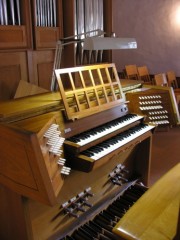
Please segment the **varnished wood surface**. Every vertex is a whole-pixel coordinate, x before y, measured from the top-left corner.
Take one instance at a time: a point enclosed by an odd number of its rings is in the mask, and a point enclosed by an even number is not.
[[[180,201],[180,164],[178,164],[174,167],[159,180],[139,199],[119,222],[114,229],[114,232],[125,239],[130,240],[138,239],[139,240],[166,240],[173,239],[176,234],[179,213]]]
[[[177,123],[175,124],[180,124],[180,117],[178,108],[177,103],[176,101],[174,92],[172,87],[157,86],[155,85],[143,85],[143,87],[148,89],[155,90],[155,91],[160,90],[160,91],[162,90],[167,92],[168,93],[168,97],[170,100],[169,104],[170,104],[172,109],[171,112],[173,112],[173,116],[170,117],[173,117],[175,122]]]
[[[0,151],[1,160],[3,160],[0,170],[0,172],[3,172],[3,177],[1,177],[1,181],[15,191],[31,198],[53,204],[55,201],[52,196],[50,200],[46,199],[45,195],[39,194],[44,187],[42,183],[38,183],[38,179],[46,182],[45,186],[49,186],[47,181],[52,180],[52,185],[56,194],[58,193],[63,183],[63,180],[59,179],[59,187],[55,187],[56,182],[52,179],[57,179],[59,178],[54,178],[54,171],[59,169],[55,167],[57,159],[51,158],[47,152],[47,147],[43,140],[43,134],[49,127],[52,122],[56,119],[63,137],[71,136],[87,130],[122,116],[127,113],[127,105],[122,110],[120,105],[119,107],[94,115],[89,118],[81,119],[79,121],[71,122],[67,122],[63,121],[63,117],[61,111],[57,112],[51,112],[37,116],[27,118],[17,121],[0,125],[1,132],[0,145],[1,153]],[[115,151],[95,163],[90,164],[90,168],[96,168],[101,166],[108,162],[114,155],[118,155],[122,152],[134,147],[151,135],[151,133],[147,133],[122,147],[122,149]],[[83,165],[90,162],[80,159],[79,163],[75,162],[75,153],[73,158],[67,156],[70,167],[77,165],[78,168],[84,169]],[[38,173],[37,181],[35,176],[38,168],[41,171],[44,167],[44,172],[42,175]],[[52,195],[51,188],[47,193],[47,195]],[[121,130],[122,131],[131,127],[132,124]],[[96,144],[96,142],[91,142],[91,146]],[[6,154],[7,149],[12,154]],[[26,177],[26,181],[23,181],[23,176]],[[108,138],[113,137],[109,133]],[[21,182],[27,183],[21,186]],[[87,121],[91,121],[90,122],[87,127]],[[14,154],[16,158],[11,157]],[[8,137],[10,141],[6,141]],[[35,188],[37,192],[33,192]],[[16,150],[19,153],[15,154]],[[69,132],[66,133],[67,128]],[[85,147],[88,148],[89,144]],[[146,152],[149,152],[148,148]],[[66,152],[72,152],[67,150]],[[29,187],[29,190],[26,188]]]
[[[48,92],[47,90],[39,87],[33,84],[31,84],[25,81],[20,80],[19,84],[14,97],[15,98],[23,97],[28,96],[34,95],[42,93]]]
[[[15,236],[24,231],[28,231],[28,238],[40,240],[41,239],[57,239],[57,236],[62,236],[63,232],[68,229],[70,224],[79,224],[79,220],[63,214],[61,204],[73,197],[88,187],[92,187],[92,191],[95,195],[90,199],[90,203],[96,204],[110,194],[114,190],[119,187],[113,185],[109,180],[108,174],[114,169],[116,165],[120,163],[125,165],[129,171],[128,177],[141,176],[142,181],[147,185],[148,184],[149,174],[151,141],[151,137],[149,134],[143,141],[143,139],[136,145],[126,148],[118,154],[114,153],[109,160],[104,163],[101,167],[95,169],[88,174],[80,171],[72,171],[72,174],[68,177],[64,179],[64,183],[60,192],[57,198],[57,203],[52,207],[39,203],[39,202],[28,199],[24,200],[25,215],[26,217],[27,229],[18,230]],[[40,122],[36,121],[34,123],[28,124],[29,119],[28,119],[14,125],[18,126],[22,125],[22,129],[32,131],[39,132],[40,126],[41,126]],[[8,217],[4,219],[4,222],[12,224],[10,219]],[[35,178],[39,183],[40,178],[39,174]],[[17,214],[17,215],[13,217],[22,218],[22,216]],[[34,171],[36,162],[32,162]],[[24,176],[23,178],[23,183],[26,183]],[[3,201],[9,201],[8,197]],[[2,217],[0,215],[0,222],[2,221]],[[8,232],[8,236],[14,236],[9,233]],[[42,119],[42,125],[45,120]],[[80,220],[86,220],[84,217]],[[12,145],[17,141],[13,141]],[[47,183],[47,177],[45,182]],[[119,191],[121,191],[120,187]]]
[[[10,52],[12,53],[6,52],[0,52],[0,101],[6,100],[14,97],[14,95],[20,80],[28,81],[28,71],[26,58],[26,54],[25,50],[20,52]]]
[[[109,64],[100,64],[84,66],[70,68],[60,69],[56,69],[55,72],[60,91],[65,108],[68,119],[78,119],[89,116],[98,112],[102,112],[103,111],[114,107],[125,101],[123,97],[122,90],[119,79],[117,71],[114,63]],[[69,102],[69,98],[73,98],[73,107],[71,102]]]
[[[170,88],[166,87],[154,88],[154,86],[148,85],[146,85],[146,87],[140,89],[139,91],[127,93],[126,95],[126,99],[130,101],[129,108],[130,112],[135,112],[138,114],[146,115],[146,122],[156,122],[160,122],[164,120],[168,120],[167,126],[168,125],[174,126],[178,124],[179,124],[179,112],[178,112],[176,103],[172,97],[172,92]],[[159,104],[162,108],[160,109],[163,111],[167,111],[167,114],[158,113],[158,112],[154,115],[155,119],[152,119],[152,117],[151,113],[154,109],[143,109],[143,107],[147,107],[147,102],[149,103],[148,107],[152,107],[159,106]],[[156,103],[156,101],[153,103],[151,99],[144,99],[140,100],[139,97],[145,97],[147,96],[151,96],[155,97],[160,96],[160,99],[154,99],[156,100],[160,100],[160,103]],[[161,119],[157,117],[161,117],[161,116],[165,117]],[[167,116],[165,119],[166,114]],[[142,104],[144,103],[145,105]],[[161,123],[160,126],[162,125]]]
[[[49,148],[46,143],[47,139],[43,138],[44,134],[54,122],[57,124],[55,114],[50,113],[46,115],[41,115],[21,121],[11,124],[0,124],[0,129],[1,133],[0,140],[0,183],[12,190],[24,196],[52,205],[58,202],[56,198],[59,191],[63,184],[63,180],[61,174],[60,175],[61,167],[57,163],[59,156],[49,153]]]
[[[13,26],[9,25],[9,26],[2,25],[0,26],[1,36],[3,35],[0,42],[0,47],[1,49],[16,48],[23,48],[27,47],[27,38],[26,33],[27,31],[26,26],[20,25],[22,26]]]
[[[27,229],[22,231],[27,231],[29,239],[56,239],[57,236],[61,236],[66,229],[72,224],[80,223],[78,219],[74,221],[74,217],[64,216],[62,212],[61,204],[73,197],[88,187],[92,187],[92,191],[95,195],[90,201],[95,205],[100,201],[109,195],[111,191],[119,187],[113,186],[109,181],[108,175],[115,167],[119,163],[123,164],[130,170],[129,174],[129,178],[139,176],[143,182],[148,186],[150,164],[151,154],[150,156],[151,142],[151,132],[140,138],[136,141],[126,145],[121,151],[115,152],[101,165],[102,161],[98,163],[98,166],[89,173],[73,170],[69,177],[63,179],[63,185],[56,199],[57,203],[51,207],[40,203],[40,199],[37,193],[27,192],[27,186],[24,191],[22,186],[15,186],[13,190],[35,200],[26,199],[23,206],[25,210]],[[35,157],[30,160],[27,157],[26,166],[32,166],[26,171],[22,172],[24,165],[24,158],[18,159],[19,149],[17,154],[15,153],[18,148],[16,142],[22,140],[21,144],[26,146],[26,142],[22,138],[16,137],[20,128],[23,133],[32,133],[37,134],[38,139],[40,139],[44,128],[51,117],[53,116],[54,112],[32,117],[26,117],[33,114],[34,109],[38,112],[37,109],[45,111],[47,109],[51,110],[52,102],[59,107],[60,101],[56,94],[48,93],[41,96],[36,96],[14,100],[12,102],[12,106],[9,102],[9,109],[6,109],[7,105],[2,103],[3,109],[2,119],[4,119],[6,124],[17,130],[13,136],[8,134],[12,140],[8,145],[13,146],[13,151],[8,159],[8,165],[5,160],[2,166],[6,167],[6,172],[8,175],[14,164],[19,163],[22,168],[16,166],[22,174],[18,176],[18,181],[21,177],[22,182],[27,184],[26,179],[22,176],[24,172],[30,176],[29,185],[32,190],[32,186],[37,186],[36,191],[41,189],[41,187],[48,189],[49,185],[48,178],[44,164],[42,166],[43,160],[39,155],[37,159]],[[79,131],[82,132],[89,128],[94,127],[107,121],[118,117],[122,114],[118,106],[106,112],[99,113],[86,119],[81,119],[76,122],[63,122],[61,111],[57,112],[59,124],[63,134],[65,134],[65,129],[71,128],[70,135]],[[2,128],[3,138],[0,140],[4,143],[7,137],[6,131]],[[14,116],[22,116],[22,120],[14,121]],[[5,121],[9,118],[13,118],[14,122],[8,123]],[[36,154],[39,148],[38,141],[33,144],[37,145],[35,150]],[[7,148],[3,152],[2,160],[3,162]],[[11,155],[18,155],[15,162]],[[1,183],[5,185],[5,180],[1,178]],[[48,193],[52,199],[52,189]],[[5,218],[6,225],[10,218]],[[12,183],[8,182],[10,188],[12,187]],[[15,108],[12,107],[16,101]],[[17,174],[13,172],[15,178]],[[44,177],[44,183],[41,182]],[[20,214],[22,221],[24,221]],[[2,221],[1,216],[0,221]]]
[[[11,121],[15,121],[29,117],[35,116],[41,114],[55,110],[60,109],[61,107],[60,95],[59,92],[55,92],[57,93],[48,93],[31,96],[13,100],[5,101],[1,102],[0,105],[0,121],[6,122]]]
[[[45,27],[47,28],[41,27],[37,27],[35,28],[36,38],[36,48],[38,49],[51,48],[55,48],[56,46],[56,42],[60,39],[59,28],[57,27]]]
[[[122,91],[125,93],[129,91],[130,91],[141,88],[143,84],[143,81],[141,80],[123,79],[120,79],[120,82],[122,87]]]
[[[136,141],[126,145],[121,151],[115,152],[108,158],[98,163],[96,168],[88,174],[80,171],[73,171],[72,175],[61,181],[62,185],[58,197],[55,198],[51,183],[50,172],[47,164],[47,159],[43,159],[40,149],[40,143],[43,131],[49,120],[54,114],[54,110],[57,110],[57,121],[64,136],[84,131],[88,128],[92,128],[96,126],[118,117],[122,114],[120,110],[118,106],[103,112],[74,122],[70,121],[64,121],[62,111],[61,98],[59,92],[55,93],[46,93],[34,96],[17,99],[1,103],[0,114],[2,143],[1,160],[2,162],[0,170],[4,174],[1,178],[1,183],[20,194],[17,201],[21,202],[21,195],[28,197],[24,203],[25,214],[27,226],[27,229],[21,230],[27,233],[29,239],[56,239],[56,237],[69,227],[69,224],[74,223],[74,219],[64,216],[60,207],[61,204],[73,197],[90,186],[95,195],[92,200],[92,204],[96,204],[114,190],[117,186],[113,187],[108,180],[108,175],[118,163],[122,163],[126,165],[130,171],[129,176],[133,178],[136,174],[148,186],[150,163],[151,133],[145,135]],[[41,202],[50,203],[54,207],[44,206]],[[21,214],[13,219],[20,217],[23,223],[24,217]],[[2,220],[8,225],[9,218],[6,218]],[[31,141],[35,138],[33,144],[34,148],[32,148]],[[22,231],[17,229],[17,236]],[[14,179],[9,179],[10,174]],[[126,111],[123,114],[126,114],[127,106],[125,106]],[[10,200],[7,195],[7,202]],[[28,149],[26,147],[28,140]],[[14,233],[9,235],[13,237]],[[5,122],[6,127],[3,128]],[[22,150],[20,145],[23,146]]]
[[[9,101],[1,101],[0,104],[0,122],[15,121],[29,117],[35,116],[44,113],[55,110],[62,109],[61,97],[59,92],[51,92],[39,94],[38,95],[22,97],[22,96],[26,90],[22,91],[22,88],[21,90],[21,94],[20,98],[8,100]],[[141,84],[141,81],[131,80],[126,79],[122,79],[120,80],[122,87],[122,91],[126,88],[133,88],[134,85]]]
[[[55,50],[53,49],[41,49],[41,51],[35,50],[37,51],[28,51],[27,54],[28,67],[29,71],[29,82],[38,86],[45,89],[50,90],[53,67],[54,57]]]

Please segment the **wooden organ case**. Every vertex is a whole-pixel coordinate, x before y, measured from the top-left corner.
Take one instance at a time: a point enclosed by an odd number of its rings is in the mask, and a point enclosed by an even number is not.
[[[59,98],[55,98],[52,92],[1,103],[0,124],[1,133],[0,141],[0,239],[31,239],[35,240],[56,239],[121,239],[121,237],[111,231],[114,226],[130,207],[147,189],[150,167],[152,132],[156,126],[144,123],[144,115],[129,113],[128,104],[124,99],[118,75],[114,64],[102,64],[98,65],[55,70],[60,92]],[[118,206],[123,209],[115,217]],[[114,219],[109,224],[108,217],[114,215]],[[100,228],[101,223],[108,225]],[[114,201],[119,202],[116,207]],[[93,238],[88,233],[93,234]],[[109,207],[110,203],[114,205]],[[80,227],[85,224],[84,228]]]

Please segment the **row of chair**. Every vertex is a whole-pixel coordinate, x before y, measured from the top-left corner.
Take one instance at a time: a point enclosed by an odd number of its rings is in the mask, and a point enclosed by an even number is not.
[[[171,87],[175,90],[176,89],[178,89],[178,85],[175,73],[174,71],[169,71],[166,73],[162,73],[154,75],[155,84],[161,86],[167,86]]]
[[[149,73],[147,66],[144,66],[138,67],[135,65],[126,65],[125,68],[125,74],[128,79],[141,80],[147,84],[153,84],[152,80]]]
[[[149,84],[161,86],[166,86],[173,87],[173,89],[178,89],[178,85],[175,73],[174,71],[169,71],[166,73],[155,74],[155,75],[151,77],[148,70],[147,66],[144,66],[138,67],[135,65],[126,65],[125,68],[126,75],[128,79],[142,80],[145,84]]]
[[[138,67],[135,65],[126,65],[125,68],[126,75],[128,79],[132,79],[141,80],[146,84],[148,84],[160,86],[165,86],[172,87],[174,90],[175,97],[178,104],[180,103],[180,89],[177,82],[176,76],[174,71],[169,71],[165,73],[163,73],[155,74],[154,76],[150,77],[150,76],[147,66]]]

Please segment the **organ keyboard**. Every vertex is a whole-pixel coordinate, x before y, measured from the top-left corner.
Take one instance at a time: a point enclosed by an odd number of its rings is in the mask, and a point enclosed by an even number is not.
[[[67,240],[69,239],[74,240],[78,240],[82,239],[87,240],[96,239],[113,240],[111,239],[118,240],[119,236],[113,233],[113,229],[120,220],[137,200],[147,191],[147,188],[139,183],[138,184],[135,180],[120,193],[122,194],[117,194],[114,198],[114,199],[110,201],[108,205],[101,207],[101,208],[97,214],[97,211],[95,216],[91,216],[91,220],[86,220],[86,222],[82,225],[78,227],[70,234],[63,237],[57,238],[60,240]]]
[[[107,135],[121,128],[126,126],[131,123],[135,122],[141,119],[143,119],[143,116],[139,116],[135,114],[127,114],[125,116],[115,120],[103,125],[93,129],[92,131],[87,131],[81,134],[74,136],[69,139],[67,139],[67,141],[71,141],[76,143],[77,145],[82,146],[83,146],[89,143]]]
[[[133,127],[132,127],[125,131],[118,134],[100,143],[93,146],[89,147],[85,150],[81,152],[77,151],[78,155],[77,155],[75,151],[72,151],[75,149],[71,149],[71,142],[66,142],[65,145],[67,159],[73,161],[73,165],[75,168],[75,165],[80,166],[78,167],[82,166],[78,164],[77,165],[78,161],[88,162],[82,165],[83,169],[83,170],[88,171],[92,170],[92,168],[96,165],[96,161],[105,161],[104,156],[106,159],[112,157],[112,155],[116,154],[115,151],[118,152],[116,151],[122,150],[121,148],[126,145],[130,143],[136,145],[135,141],[137,141],[138,137],[139,137],[155,128],[152,126],[144,124],[140,124]],[[76,136],[72,138],[76,140]],[[78,145],[77,148],[78,150]]]
[[[124,99],[119,79],[114,64],[103,64],[92,66],[56,70],[61,99],[54,100],[53,95],[45,93],[37,97],[29,97],[22,99],[16,99],[13,103],[14,108],[10,109],[8,104],[3,103],[4,109],[1,113],[0,160],[0,181],[2,185],[0,189],[0,207],[1,211],[0,218],[0,238],[5,239],[31,239],[35,240],[42,239],[91,239],[87,232],[93,235],[95,239],[120,239],[118,235],[110,232],[122,215],[126,215],[127,210],[141,195],[147,188],[149,178],[152,134],[155,129],[155,125],[145,123],[143,115],[134,113],[129,111],[129,103]],[[12,200],[16,202],[16,208],[9,212],[7,206]],[[21,228],[16,227],[17,215],[21,222]],[[48,108],[43,105],[47,96],[49,96],[47,103]],[[117,210],[118,206],[123,206],[122,211]],[[28,103],[25,111],[23,102]],[[107,221],[110,215],[112,219]]]
[[[102,158],[103,156],[107,155],[117,149],[121,147],[127,143],[142,135],[144,133],[154,128],[154,126],[148,126],[144,124],[141,124],[126,131],[122,133],[117,135],[109,140],[106,140],[106,141],[99,144],[94,147],[89,148],[89,149],[82,152],[80,157],[83,157],[83,155],[89,157],[94,160],[98,160]]]

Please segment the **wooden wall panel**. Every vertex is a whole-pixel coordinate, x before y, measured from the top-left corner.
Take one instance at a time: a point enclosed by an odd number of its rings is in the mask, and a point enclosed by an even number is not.
[[[27,63],[26,58],[26,53],[25,51],[23,52],[18,52],[4,53],[0,53],[0,100],[4,100],[8,99],[13,98],[20,80],[28,81]]]
[[[45,51],[36,51],[28,52],[28,58],[30,73],[30,83],[32,83],[40,87],[45,89],[50,90],[52,74],[54,61],[54,50],[47,50]]]
[[[39,86],[48,90],[50,90],[51,82],[52,75],[53,63],[51,62],[45,62],[47,63],[42,63],[38,64],[37,68],[38,70],[38,74]]]
[[[59,28],[57,27],[36,27],[35,31],[36,33],[36,47],[37,49],[50,48],[54,48],[56,47],[56,43],[60,38]]]
[[[1,33],[0,38],[0,48],[4,49],[13,48],[17,49],[18,48],[22,48],[27,47],[27,41],[26,30],[25,26],[10,26],[0,25],[0,29]]]
[[[104,30],[107,34],[105,35],[110,36],[113,31],[112,14],[112,0],[104,0]],[[112,52],[111,50],[107,50],[103,52],[103,62],[112,62]]]
[[[57,0],[57,27],[50,30],[55,32],[51,35],[49,32],[50,28],[43,29],[39,40],[35,30],[35,1],[26,0],[21,2],[21,8],[22,12],[21,17],[21,26],[0,26],[1,31],[0,42],[0,100],[4,100],[13,98],[20,80],[22,80],[36,85],[44,89],[50,90],[51,80],[54,60],[55,44],[58,38],[74,35],[74,12],[75,4],[74,0],[64,1],[66,0]],[[61,68],[70,67],[76,65],[75,52],[74,44],[67,46],[63,49]],[[104,11],[105,17],[104,28],[107,32],[111,32],[112,26],[112,0],[104,0]],[[102,60],[106,62],[110,62],[111,56],[108,52]],[[37,48],[36,41],[38,41],[39,47],[40,49]]]

